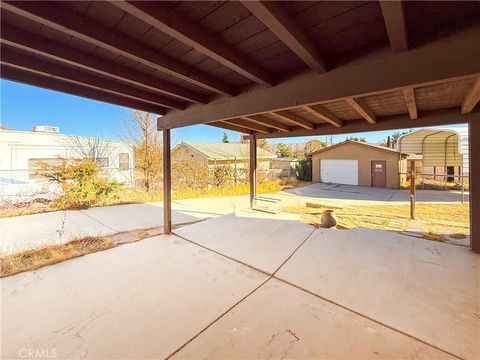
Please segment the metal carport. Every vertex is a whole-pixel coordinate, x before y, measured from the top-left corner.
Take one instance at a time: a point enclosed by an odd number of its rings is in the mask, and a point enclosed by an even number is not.
[[[397,141],[397,149],[406,153],[422,154],[422,166],[427,167],[440,166],[444,167],[451,166],[457,166],[461,167],[463,173],[468,173],[468,137],[460,135],[459,130],[449,129],[424,129],[403,135]]]

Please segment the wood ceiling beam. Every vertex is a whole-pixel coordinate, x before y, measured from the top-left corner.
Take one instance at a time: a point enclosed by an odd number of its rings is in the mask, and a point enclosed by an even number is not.
[[[238,132],[246,134],[251,134],[254,132],[251,130],[249,130],[245,128],[233,125],[228,123],[222,122],[216,122],[212,123],[206,124],[212,126],[224,129]]]
[[[244,6],[248,8],[252,14],[262,22],[284,43],[303,61],[312,69],[319,74],[326,72],[326,61],[312,42],[307,37],[279,2],[269,1],[248,1],[242,1]]]
[[[402,91],[407,106],[410,117],[410,119],[414,120],[418,119],[418,114],[415,97],[414,90],[413,88],[406,88]]]
[[[251,121],[261,125],[267,126],[284,132],[288,132],[292,129],[289,126],[261,115],[251,115],[253,116],[242,117],[244,118]]]
[[[286,110],[282,111],[279,111],[272,114],[274,114],[279,117],[294,124],[303,128],[312,130],[315,128],[315,124],[303,118],[296,114]]]
[[[0,36],[0,43],[8,45],[15,48],[33,52],[40,55],[77,67],[97,73],[103,76],[122,81],[155,92],[196,103],[207,103],[207,97],[190,90],[129,68],[71,48],[55,41],[20,29],[2,22]]]
[[[382,0],[380,3],[384,19],[392,50],[394,54],[405,52],[408,50],[408,41],[407,28],[405,18],[405,14],[404,5],[402,0],[388,0],[390,1]]]
[[[358,98],[352,98],[354,97],[350,98],[345,99],[350,106],[358,113],[370,124],[375,124],[377,120],[375,115],[369,108],[362,99]]]
[[[467,94],[463,102],[462,101],[461,110],[462,114],[467,114],[471,112],[475,106],[479,103],[480,99],[480,77],[475,80],[475,81],[472,87]]]
[[[224,120],[225,123],[233,125],[253,131],[261,133],[270,133],[271,129],[267,127],[254,122],[249,120],[249,119],[240,118],[236,118],[234,119]]]
[[[243,54],[230,45],[223,42],[220,38],[211,36],[204,30],[196,24],[188,20],[186,16],[173,10],[161,2],[155,2],[123,1],[113,0],[111,4],[138,18],[146,23],[204,54],[256,83],[266,86],[270,86],[274,85],[273,76],[265,70],[251,61]]]
[[[288,137],[311,136],[329,135],[348,134],[352,133],[403,129],[407,129],[412,127],[412,122],[408,114],[397,115],[379,118],[377,123],[373,125],[368,125],[362,120],[358,120],[346,121],[343,127],[334,127],[329,124],[318,125],[314,130],[303,129],[299,127],[294,129],[288,133],[280,133],[278,132],[266,134],[262,133],[256,133],[255,135],[258,139],[265,138],[283,138]],[[469,114],[461,115],[458,107],[441,110],[426,111],[419,114],[419,118],[415,122],[415,126],[422,127],[447,125],[450,124],[460,124],[465,123],[472,119],[480,122],[480,110],[474,110]]]
[[[2,78],[13,81],[61,92],[116,105],[134,109],[153,113],[159,115],[165,115],[165,108],[148,103],[111,94],[98,90],[65,82],[58,79],[51,78],[11,67],[5,65],[1,65],[1,74]]]
[[[390,51],[373,54],[368,61],[356,62],[345,65],[321,75],[317,75],[310,72],[297,75],[271,88],[254,88],[234,98],[221,98],[209,104],[195,104],[182,111],[173,110],[159,120],[159,127],[173,128],[244,116],[287,110],[292,108],[343,99],[350,97],[360,97],[401,90],[407,87],[415,88],[480,76],[480,62],[477,57],[480,52],[480,42],[477,35],[470,36],[453,36],[448,39],[442,39],[398,55],[392,55]]]
[[[343,126],[343,121],[323,107],[319,105],[313,105],[309,106],[305,106],[304,109],[318,118],[323,120],[327,122],[336,127],[340,127]]]
[[[16,1],[1,1],[0,6],[4,9],[41,24],[105,49],[139,62],[150,67],[207,89],[216,93],[231,96],[236,95],[236,90],[230,86],[209,75],[165,55],[156,50],[143,46],[136,41],[76,14],[72,11],[65,9],[54,3],[45,3],[37,1],[30,2]]]
[[[169,98],[138,89],[88,73],[83,72],[77,69],[46,61],[36,57],[25,55],[7,48],[6,46],[1,46],[1,52],[0,63],[8,66],[25,70],[52,78],[56,78],[74,84],[78,84],[117,95],[151,103],[158,106],[162,106],[172,109],[181,109],[185,108],[185,103]]]

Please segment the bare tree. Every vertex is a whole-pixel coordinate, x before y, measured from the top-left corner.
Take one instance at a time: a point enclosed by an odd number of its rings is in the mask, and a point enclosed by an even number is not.
[[[136,169],[140,170],[142,174],[142,183],[146,191],[150,193],[157,191],[160,186],[162,175],[162,168],[163,154],[162,143],[160,139],[159,133],[156,128],[156,122],[151,113],[134,110],[131,116],[122,123],[123,132],[123,136],[134,148]]]
[[[101,165],[104,159],[109,159],[114,149],[111,142],[107,140],[103,139],[95,138],[88,138],[77,136],[69,136],[66,140],[66,144],[71,151],[74,158],[87,159],[93,159]]]

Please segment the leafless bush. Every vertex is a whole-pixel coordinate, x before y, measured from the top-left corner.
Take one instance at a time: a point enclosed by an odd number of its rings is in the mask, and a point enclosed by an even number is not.
[[[207,189],[209,180],[208,167],[206,163],[191,159],[184,159],[180,158],[173,162],[172,163],[172,186],[174,190],[189,188],[194,189]]]

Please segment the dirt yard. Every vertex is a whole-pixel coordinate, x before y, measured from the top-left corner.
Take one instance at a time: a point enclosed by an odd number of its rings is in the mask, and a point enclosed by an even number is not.
[[[356,227],[364,227],[374,229],[405,231],[418,231],[424,233],[424,237],[433,240],[444,241],[451,237],[459,239],[469,237],[469,209],[468,204],[416,204],[416,220],[410,220],[409,205],[370,205],[366,206],[358,205],[339,207],[307,203],[308,206],[286,207],[282,210],[291,213],[300,214],[300,221],[320,227],[322,212],[327,209],[333,209],[338,221],[339,227],[350,229]]]

